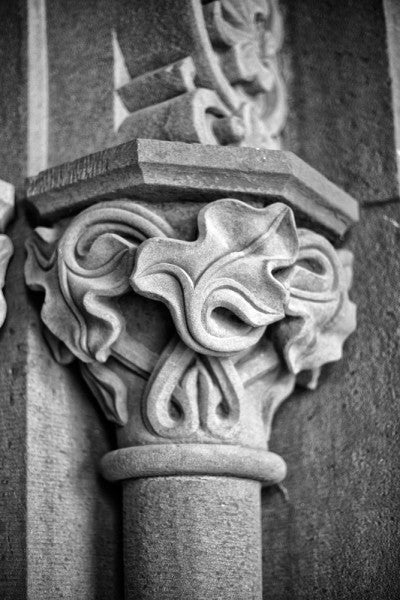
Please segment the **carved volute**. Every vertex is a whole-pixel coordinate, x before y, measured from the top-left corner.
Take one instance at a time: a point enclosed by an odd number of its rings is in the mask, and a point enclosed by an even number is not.
[[[355,307],[349,298],[353,257],[347,250],[337,250],[320,232],[327,233],[336,244],[347,227],[358,216],[354,201],[310,169],[288,153],[273,153],[273,169],[281,172],[279,185],[270,167],[258,168],[251,156],[272,161],[269,151],[219,149],[220,157],[252,164],[233,184],[216,184],[212,149],[165,142],[137,141],[134,158],[131,145],[89,157],[82,173],[78,162],[47,172],[31,182],[29,204],[54,223],[55,227],[39,227],[27,245],[26,281],[31,289],[45,292],[41,315],[45,334],[56,360],[65,364],[77,360],[83,376],[108,419],[116,424],[119,448],[104,457],[101,470],[108,479],[125,481],[125,494],[127,594],[132,598],[154,598],[158,584],[153,581],[150,593],[134,570],[138,563],[145,568],[146,556],[154,550],[154,562],[163,550],[149,532],[150,508],[140,523],[130,511],[147,497],[141,482],[148,481],[160,486],[146,502],[162,502],[161,487],[175,485],[170,478],[186,478],[182,491],[201,484],[197,502],[206,502],[211,512],[220,510],[217,488],[219,477],[245,506],[250,493],[259,503],[259,485],[281,482],[286,473],[285,461],[267,449],[273,415],[282,401],[290,395],[296,384],[315,388],[322,365],[340,359],[344,342],[355,328]],[[245,593],[240,577],[230,576],[231,594],[215,595],[219,578],[210,571],[210,598],[240,598]],[[181,155],[183,170],[194,160],[184,190],[178,178],[165,185],[171,163],[177,167]],[[207,597],[186,584],[178,591],[172,586],[164,597]],[[253,540],[256,550],[253,598],[260,598],[259,543]],[[319,211],[312,211],[302,203],[301,193],[318,199]],[[158,169],[159,186],[147,182],[153,168]],[[258,178],[258,191],[252,190],[251,179]],[[214,181],[214,189],[207,189],[207,176]],[[206,5],[216,11],[220,3]]]

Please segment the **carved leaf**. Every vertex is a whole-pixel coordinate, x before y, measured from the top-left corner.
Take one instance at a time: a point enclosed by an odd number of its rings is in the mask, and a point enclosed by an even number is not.
[[[83,212],[70,223],[64,231],[57,229],[37,228],[34,239],[27,242],[28,256],[26,267],[26,282],[32,289],[44,291],[45,299],[41,314],[45,329],[45,336],[56,359],[62,364],[66,364],[77,358],[81,361],[81,371],[108,419],[120,425],[127,422],[127,389],[120,377],[104,364],[110,355],[112,345],[119,337],[125,326],[117,301],[120,296],[130,290],[129,279],[137,246],[148,237],[169,235],[172,231],[166,222],[151,212],[128,201],[114,201],[96,205]]]
[[[94,363],[90,364],[80,363],[81,372],[85,380],[97,399],[107,419],[119,425],[123,425],[127,423],[128,419],[127,396],[127,387],[120,377],[113,371],[104,364]]]
[[[299,258],[292,270],[290,281],[290,297],[286,310],[287,318],[276,326],[279,341],[290,372],[297,374],[303,371],[312,371],[311,376],[302,379],[307,386],[315,389],[320,368],[323,364],[338,360],[342,355],[342,347],[345,340],[354,330],[356,325],[356,307],[349,299],[348,292],[351,281],[351,253],[347,251],[336,252],[329,242],[323,237],[305,229],[298,229],[300,247]]]
[[[13,253],[13,245],[10,239],[5,235],[0,235],[0,326],[3,324],[6,316],[7,308],[6,304],[5,299],[1,290],[3,289],[5,281],[5,277],[9,261]]]
[[[170,234],[171,230],[167,223],[153,213],[128,201],[115,201],[98,204],[84,211],[70,223],[64,232],[42,228],[36,230],[34,239],[27,242],[28,256],[26,267],[26,282],[31,288],[45,291],[45,300],[42,312],[42,320],[50,332],[65,345],[74,356],[85,362],[105,362],[109,355],[111,346],[118,338],[125,324],[116,304],[117,298],[129,290],[129,276],[132,270],[136,247],[149,236],[164,236]]]
[[[136,265],[131,282],[136,291],[148,297],[162,301],[169,307],[179,334],[187,346],[198,352],[211,355],[230,355],[249,347],[258,341],[264,332],[266,326],[282,318],[288,297],[288,290],[285,279],[285,271],[276,272],[294,263],[297,253],[297,239],[292,211],[284,205],[277,203],[263,209],[256,209],[236,200],[225,199],[210,204],[200,211],[198,219],[199,237],[194,243],[175,240],[152,239],[144,243],[138,251]]]

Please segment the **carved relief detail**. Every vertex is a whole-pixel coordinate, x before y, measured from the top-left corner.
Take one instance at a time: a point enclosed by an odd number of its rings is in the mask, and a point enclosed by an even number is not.
[[[127,420],[126,395],[125,386],[118,376],[111,373],[105,364],[110,355],[113,344],[120,336],[125,324],[117,303],[118,298],[130,290],[129,276],[133,268],[134,254],[139,244],[148,237],[169,235],[172,231],[167,223],[153,213],[128,201],[116,201],[112,203],[103,203],[84,211],[70,223],[65,230],[40,227],[36,229],[34,237],[27,242],[28,254],[26,265],[26,282],[33,289],[45,292],[45,300],[41,314],[47,337],[56,359],[65,364],[77,358],[81,363],[84,376],[89,385],[98,395],[106,416],[120,424]]]
[[[281,15],[275,0],[254,0],[246,2],[239,0],[215,0],[204,5],[204,13],[207,30],[221,70],[235,92],[239,106],[235,113],[243,127],[243,135],[239,145],[272,148],[279,148],[279,135],[285,123],[287,108],[285,87],[278,65],[278,55],[283,39],[283,25]]]
[[[251,146],[277,149],[281,146],[279,136],[286,120],[287,104],[285,87],[278,64],[278,56],[283,37],[282,19],[276,0],[215,0],[211,2],[192,0],[183,8],[189,15],[193,50],[191,54],[174,62],[134,77],[116,89],[116,93],[126,112],[127,117],[117,124],[120,137],[124,139],[143,137],[208,144]]]
[[[355,307],[348,297],[351,267],[350,253],[343,251],[337,252],[323,237],[305,229],[296,229],[292,210],[278,202],[260,210],[233,199],[224,199],[206,205],[198,215],[198,239],[192,242],[176,239],[172,227],[154,213],[130,201],[103,202],[88,209],[61,229],[38,228],[33,239],[29,241],[26,279],[29,286],[45,292],[42,317],[54,355],[63,363],[78,359],[85,379],[97,397],[107,417],[120,425],[126,425],[134,414],[136,443],[179,442],[238,443],[246,446],[265,447],[274,413],[279,405],[292,391],[298,376],[313,388],[321,365],[340,357],[344,340],[355,329]],[[153,300],[156,310],[162,303],[168,308],[175,330],[157,354],[132,332],[129,321],[140,317],[140,295]]]
[[[294,262],[298,249],[298,244],[292,211],[285,205],[277,203],[264,209],[256,209],[238,201],[228,199],[215,202],[205,207],[198,215],[199,237],[194,243],[177,240],[150,239],[140,248],[131,281],[134,288],[138,293],[165,303],[172,314],[177,331],[185,344],[198,352],[210,355],[229,355],[249,348],[260,339],[268,325],[283,318],[289,291],[285,281],[287,274],[286,268]]]

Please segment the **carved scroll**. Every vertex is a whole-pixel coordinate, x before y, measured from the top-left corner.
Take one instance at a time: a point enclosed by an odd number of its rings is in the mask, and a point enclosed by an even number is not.
[[[79,359],[84,376],[108,418],[127,429],[130,444],[162,443],[198,444],[203,442],[265,449],[274,411],[291,392],[298,376],[314,388],[321,365],[340,358],[343,343],[355,327],[355,307],[348,297],[351,267],[350,254],[337,251],[321,236],[308,230],[296,228],[292,211],[279,202],[259,210],[235,199],[221,199],[205,206],[198,214],[198,238],[195,242],[180,241],[166,221],[148,210],[130,201],[103,202],[88,209],[72,220],[64,230],[39,228],[28,246],[26,277],[29,287],[45,291],[42,317],[54,355],[61,363]],[[157,336],[158,352],[144,344],[131,322],[144,318],[142,296],[146,297],[155,315],[165,304],[171,316],[170,325]]]
[[[279,136],[285,122],[287,109],[285,86],[280,72],[278,56],[283,37],[282,19],[276,0],[191,0],[186,2],[157,3],[153,10],[157,17],[157,34],[154,42],[148,34],[144,45],[146,53],[157,58],[150,62],[146,57],[124,67],[129,80],[114,90],[128,115],[116,124],[121,141],[141,137],[209,144],[248,146],[263,148],[280,148]],[[137,35],[132,34],[135,41],[143,34],[140,28],[140,15],[144,8],[139,1],[135,6],[137,13]],[[180,56],[177,60],[165,64],[165,56]],[[145,71],[141,65],[151,64],[153,68]],[[119,49],[117,55],[121,61],[123,54]],[[162,22],[169,23],[164,32]],[[159,56],[160,46],[164,52]]]

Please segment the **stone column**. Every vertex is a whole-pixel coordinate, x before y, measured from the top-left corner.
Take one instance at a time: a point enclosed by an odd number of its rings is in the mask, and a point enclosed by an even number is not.
[[[195,600],[211,599],[234,600],[241,598],[262,599],[260,503],[260,482],[230,477],[188,477],[160,477],[130,480],[124,483],[125,557],[125,587],[127,597],[142,600],[188,598]]]
[[[103,460],[103,473],[111,480],[124,480],[125,584],[128,598],[144,599],[165,598],[217,599],[262,598],[261,558],[260,488],[262,483],[269,484],[280,482],[284,477],[286,470],[284,460],[271,452],[225,445],[207,444],[165,444],[120,449],[106,455]]]
[[[267,448],[274,412],[298,383],[314,389],[323,364],[340,358],[344,341],[355,328],[355,307],[347,296],[351,280],[351,253],[342,249],[336,250],[327,237],[337,245],[350,224],[358,218],[356,202],[290,153],[240,148],[218,148],[149,140],[138,140],[50,170],[31,180],[28,195],[29,211],[54,227],[39,227],[27,245],[26,283],[34,290],[43,290],[45,297],[41,313],[45,335],[56,359],[65,365],[76,360],[82,374],[108,419],[116,425],[118,448],[104,456],[101,467],[105,477],[124,485],[125,588],[127,600],[164,599],[261,599],[260,486],[278,483],[285,477],[285,462]]]

